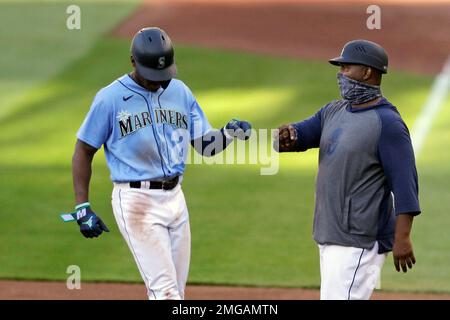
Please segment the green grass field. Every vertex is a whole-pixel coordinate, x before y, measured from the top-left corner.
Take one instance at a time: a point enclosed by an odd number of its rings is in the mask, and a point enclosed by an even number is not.
[[[27,50],[36,48],[33,62],[23,60],[26,55],[19,45],[21,41],[11,35],[9,40],[17,51],[8,53],[8,61],[1,61],[0,70],[1,93],[8,99],[0,101],[0,278],[65,280],[67,266],[73,264],[81,266],[83,280],[102,281],[141,281],[131,256],[115,225],[110,203],[111,185],[102,150],[96,157],[91,185],[91,203],[112,231],[95,240],[83,239],[76,224],[62,223],[57,214],[73,209],[71,159],[76,133],[96,92],[116,78],[129,71],[129,41],[113,39],[105,33],[135,6],[116,3],[106,6],[102,2],[86,3],[91,13],[86,14],[86,27],[94,20],[102,22],[77,35],[54,26],[64,22],[49,19],[42,34],[34,35],[18,30],[32,42],[42,38],[46,45],[30,42]],[[188,165],[183,185],[190,211],[192,234],[192,257],[189,283],[200,283],[262,286],[319,287],[319,269],[317,248],[311,237],[317,152],[312,150],[302,154],[282,155],[279,174],[261,177],[259,165]],[[213,126],[220,127],[233,117],[248,119],[255,128],[276,128],[279,124],[300,120],[312,114],[328,101],[338,97],[335,74],[338,70],[325,63],[290,60],[233,52],[176,46],[176,56],[180,78],[190,86]],[[446,212],[450,202],[447,196],[450,178],[450,152],[448,148],[450,136],[450,99],[445,105],[418,160],[421,202],[423,214],[416,219],[413,234],[417,263],[414,269],[406,275],[395,273],[390,255],[383,271],[382,288],[389,290],[432,291],[450,292],[450,279],[447,267],[450,263],[450,215]],[[410,129],[428,94],[433,78],[392,71],[383,82],[383,92],[400,110]],[[0,20],[6,19],[19,11],[21,5],[0,3]],[[45,14],[59,13],[64,4],[45,4]],[[75,53],[69,45],[69,38],[74,37],[78,47]],[[30,75],[25,64],[36,67]],[[55,45],[50,47],[51,39],[57,39]],[[29,14],[40,11],[38,5]]]

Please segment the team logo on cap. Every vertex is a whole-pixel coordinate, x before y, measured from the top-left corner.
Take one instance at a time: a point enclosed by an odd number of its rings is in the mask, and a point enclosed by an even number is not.
[[[166,57],[162,56],[158,59],[158,64],[157,68],[159,69],[163,69],[165,66],[165,58]]]

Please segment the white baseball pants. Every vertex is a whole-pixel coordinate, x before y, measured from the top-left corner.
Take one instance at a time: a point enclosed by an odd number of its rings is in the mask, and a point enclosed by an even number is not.
[[[149,300],[169,300],[184,299],[184,292],[189,270],[190,256],[190,235],[189,216],[183,192],[180,185],[171,190],[129,188],[129,184],[115,183],[112,195],[112,206],[115,218],[121,233],[126,241],[146,285]]]
[[[376,241],[374,247],[370,250],[359,248],[334,245],[319,245],[320,255],[320,267],[321,279],[320,300],[369,300],[379,280],[380,273],[386,258],[387,254],[378,254],[378,244]]]

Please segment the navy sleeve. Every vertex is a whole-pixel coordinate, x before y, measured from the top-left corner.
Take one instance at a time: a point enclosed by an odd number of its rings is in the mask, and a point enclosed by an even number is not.
[[[311,148],[315,148],[319,147],[322,128],[321,122],[322,120],[322,114],[324,107],[315,114],[309,118],[300,122],[292,124],[296,131],[298,137],[296,150],[301,151],[305,151]]]
[[[223,128],[219,130],[212,129],[208,131],[205,135],[193,140],[191,140],[191,144],[196,151],[203,156],[210,157],[221,152],[226,149],[229,144],[234,140],[227,137]]]
[[[415,216],[421,212],[419,204],[418,193],[418,179],[413,149],[408,129],[399,116],[393,120],[387,120],[386,117],[381,117],[382,121],[382,128],[378,148],[378,154],[387,180],[388,186],[394,195],[394,204],[396,214],[407,213]]]

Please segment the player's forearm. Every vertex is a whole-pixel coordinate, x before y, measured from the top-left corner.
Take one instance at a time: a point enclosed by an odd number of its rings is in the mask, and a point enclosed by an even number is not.
[[[413,219],[413,215],[408,214],[404,213],[406,214],[401,214],[397,215],[395,231],[395,239],[405,239],[410,237],[410,234],[412,229]]]
[[[212,130],[206,135],[190,142],[197,152],[203,156],[210,157],[221,152],[226,149],[226,147],[234,140],[231,138],[227,138],[225,134],[223,129],[219,130]]]
[[[84,203],[89,201],[89,185],[92,172],[91,166],[93,158],[93,153],[87,151],[81,146],[77,143],[73,157],[72,162],[72,168],[73,182],[75,197],[76,204]]]

